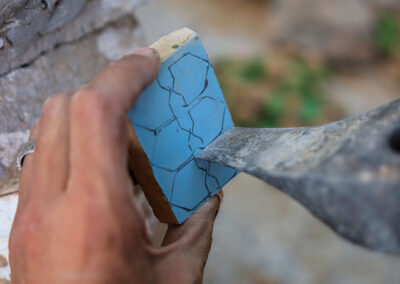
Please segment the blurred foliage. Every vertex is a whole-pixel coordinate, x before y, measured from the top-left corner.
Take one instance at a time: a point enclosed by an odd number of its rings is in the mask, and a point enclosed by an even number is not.
[[[264,64],[260,59],[254,58],[249,61],[244,63],[243,66],[239,66],[239,78],[243,79],[243,81],[253,83],[258,83],[266,79],[267,77],[267,73],[266,68]]]
[[[322,83],[328,78],[328,72],[322,67],[312,67],[307,62],[297,59],[293,59],[289,62],[287,70],[282,74],[277,74],[269,75],[267,64],[263,62],[260,58],[254,58],[247,60],[241,60],[225,59],[217,61],[215,69],[235,121],[238,126],[257,127],[276,127],[290,125],[311,125],[320,123],[325,104],[321,88]],[[257,100],[252,104],[248,104],[247,100]],[[257,92],[262,94],[259,96],[253,96]],[[247,118],[244,113],[248,113]]]
[[[398,17],[396,14],[389,11],[385,11],[387,12],[382,12],[378,15],[375,28],[375,43],[378,49],[384,56],[390,57],[400,52],[400,26]]]
[[[284,75],[277,85],[265,100],[258,124],[261,127],[278,127],[284,119],[287,111],[294,112],[300,124],[310,125],[318,123],[321,116],[323,105],[323,100],[321,88],[321,84],[327,77],[327,73],[324,69],[320,68],[311,67],[304,61],[297,60],[292,62],[292,67],[288,73]],[[289,110],[290,106],[293,109]]]
[[[255,57],[244,61],[236,60],[232,58],[225,58],[218,60],[215,66],[216,72],[221,74],[224,78],[229,77],[233,78],[234,80],[238,80],[242,83],[257,84],[262,82],[268,78],[267,66],[264,63],[261,58]],[[223,81],[219,82],[222,86]]]

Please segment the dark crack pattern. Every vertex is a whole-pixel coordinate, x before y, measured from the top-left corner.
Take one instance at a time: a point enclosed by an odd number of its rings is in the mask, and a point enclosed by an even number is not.
[[[200,43],[202,57],[193,51],[187,52],[176,52],[174,57],[164,62],[161,68],[159,78],[142,94],[134,108],[129,115],[139,139],[148,157],[156,177],[175,213],[180,210],[186,212],[184,217],[178,218],[180,222],[185,219],[205,202],[214,195],[231,179],[237,174],[236,170],[208,162],[195,159],[196,155],[210,143],[233,125],[229,112],[208,59]],[[186,197],[191,194],[195,196],[196,201],[187,202]],[[175,139],[180,145],[177,149],[173,143]],[[192,50],[199,49],[199,40],[197,44]],[[187,186],[194,186],[189,191]],[[155,110],[151,105],[157,104]],[[184,49],[190,50],[190,45]],[[189,176],[192,180],[188,181]]]

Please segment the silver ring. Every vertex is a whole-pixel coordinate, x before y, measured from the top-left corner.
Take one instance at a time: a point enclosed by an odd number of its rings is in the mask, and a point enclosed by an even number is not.
[[[17,164],[17,168],[20,172],[22,170],[23,160],[26,155],[30,153],[33,153],[35,149],[35,143],[34,141],[30,141],[30,142],[23,144],[18,152],[16,164]]]

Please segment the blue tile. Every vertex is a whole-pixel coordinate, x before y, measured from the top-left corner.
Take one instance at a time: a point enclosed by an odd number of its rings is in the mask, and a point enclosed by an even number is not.
[[[157,181],[171,205],[177,220],[181,223],[205,202],[215,194],[236,175],[236,171],[230,168],[209,162],[194,159],[199,152],[221,134],[234,126],[229,111],[207,55],[199,39],[195,36],[161,64],[159,77],[145,90],[129,113],[129,117],[141,144],[150,161],[154,175]]]

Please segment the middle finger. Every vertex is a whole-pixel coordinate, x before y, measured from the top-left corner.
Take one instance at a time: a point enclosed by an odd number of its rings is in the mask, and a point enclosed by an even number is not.
[[[31,190],[36,192],[39,197],[48,196],[52,196],[64,191],[69,173],[69,165],[70,109],[71,93],[66,93],[53,96],[47,100],[43,108],[42,115],[40,119],[38,139],[37,138],[33,166],[33,187]]]

